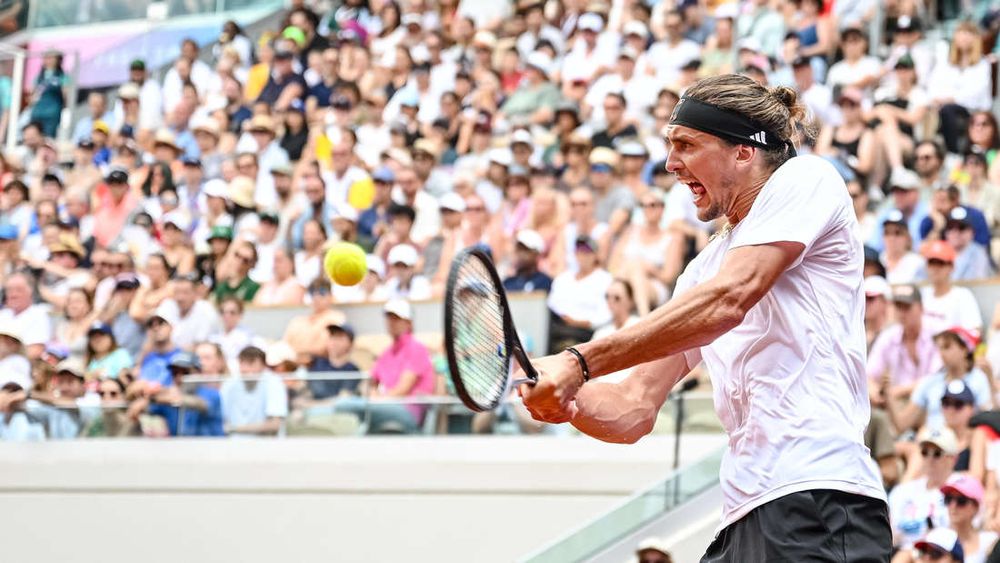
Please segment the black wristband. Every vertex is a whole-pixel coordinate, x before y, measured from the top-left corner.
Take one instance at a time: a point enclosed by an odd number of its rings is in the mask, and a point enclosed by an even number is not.
[[[579,351],[573,347],[569,347],[565,350],[575,356],[580,366],[584,382],[585,383],[589,381],[590,377],[589,369],[585,359]]]

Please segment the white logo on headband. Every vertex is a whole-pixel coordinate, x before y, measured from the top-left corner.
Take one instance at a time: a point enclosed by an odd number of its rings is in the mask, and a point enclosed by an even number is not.
[[[761,131],[753,135],[751,135],[751,139],[758,143],[766,145],[767,144],[766,137],[766,131]]]

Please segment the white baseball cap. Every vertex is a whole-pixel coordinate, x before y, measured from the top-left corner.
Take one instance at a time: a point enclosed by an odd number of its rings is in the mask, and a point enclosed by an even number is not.
[[[206,197],[216,197],[226,199],[228,199],[228,185],[225,180],[219,179],[210,179],[204,184],[202,191]]]
[[[279,340],[268,345],[265,351],[265,363],[269,366],[278,366],[286,362],[293,363],[297,362],[297,356],[295,352],[289,344],[283,340]]]
[[[531,133],[525,129],[516,129],[512,134],[510,140],[511,145],[515,144],[520,143],[531,145],[533,144],[533,139]]]
[[[394,299],[386,302],[384,306],[384,314],[392,314],[400,318],[407,320],[412,320],[412,308],[408,301],[399,299]]]
[[[359,213],[353,206],[346,202],[341,202],[335,205],[336,216],[333,218],[342,218],[354,223],[358,223]]]
[[[461,196],[454,192],[448,192],[439,199],[439,208],[461,213],[466,210],[466,205],[465,201]]]
[[[493,148],[487,152],[490,162],[495,163],[507,167],[512,163],[512,155],[510,149],[502,148]]]
[[[638,20],[631,20],[623,26],[623,33],[625,36],[632,35],[637,35],[644,39],[648,38],[649,34],[647,26],[642,22]]]
[[[386,266],[384,261],[378,255],[372,254],[368,254],[366,257],[366,265],[368,271],[376,273],[380,279],[384,279],[386,274]]]
[[[544,251],[545,245],[543,237],[536,231],[531,229],[522,229],[517,233],[516,242],[524,246],[530,250],[540,253]]]
[[[884,297],[887,301],[891,300],[892,293],[891,288],[887,281],[881,276],[875,275],[864,278],[864,290],[866,297],[871,297],[880,296]]]
[[[604,24],[603,20],[600,15],[592,12],[588,12],[579,17],[577,24],[577,28],[581,30],[587,30],[599,33],[603,30]]]
[[[190,220],[185,213],[179,210],[174,210],[164,214],[162,221],[163,225],[171,224],[177,227],[181,231],[187,231],[190,227]]]
[[[419,256],[416,248],[408,244],[399,244],[391,248],[388,254],[387,261],[390,266],[398,263],[402,263],[410,267],[414,266],[417,263]]]

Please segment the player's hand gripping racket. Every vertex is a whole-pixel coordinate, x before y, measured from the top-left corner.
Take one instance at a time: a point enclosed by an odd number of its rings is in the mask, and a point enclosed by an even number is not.
[[[503,401],[512,385],[536,382],[538,376],[524,351],[512,320],[506,296],[495,268],[489,257],[481,249],[469,248],[460,252],[453,260],[447,282],[444,304],[444,328],[445,344],[451,378],[458,396],[467,407],[475,411],[485,411],[493,409]],[[527,377],[511,382],[511,356],[515,358]]]

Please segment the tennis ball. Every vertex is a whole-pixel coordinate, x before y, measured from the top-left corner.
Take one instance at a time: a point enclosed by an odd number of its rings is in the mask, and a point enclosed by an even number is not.
[[[324,258],[324,268],[329,278],[339,285],[350,286],[360,283],[367,273],[367,266],[366,255],[363,249],[356,244],[345,242],[339,242],[328,249]]]

